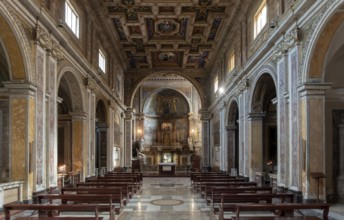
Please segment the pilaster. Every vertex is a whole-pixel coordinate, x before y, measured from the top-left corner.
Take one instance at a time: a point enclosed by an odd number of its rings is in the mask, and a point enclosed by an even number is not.
[[[227,134],[225,125],[226,123],[226,109],[227,103],[223,101],[224,102],[221,102],[219,107],[220,117],[220,160],[220,170],[223,171],[227,172],[228,170],[228,146],[226,145],[227,141]]]
[[[201,114],[202,130],[202,141],[203,145],[202,154],[202,160],[203,158],[202,165],[203,167],[207,167],[211,165],[211,156],[210,139],[210,120],[211,116],[209,111],[202,109],[200,109],[199,112],[200,116]]]
[[[300,135],[300,147],[295,154],[298,155],[296,159],[297,163],[293,164],[294,170],[298,166],[300,175],[296,176],[302,184],[302,191],[305,200],[315,200],[317,192],[317,181],[311,177],[311,174],[316,172],[325,173],[325,157],[326,153],[325,144],[325,91],[330,88],[330,84],[316,84],[306,83],[299,87],[300,98],[299,105],[299,110],[300,114],[299,117],[301,134]],[[326,186],[325,181],[319,181],[320,194],[320,200],[326,200]]]
[[[31,198],[34,180],[35,150],[35,109],[35,98],[37,87],[27,82],[2,82],[8,91],[10,100],[9,112],[10,122],[10,155],[10,169],[9,173],[11,181],[24,181],[23,192],[23,199],[26,200]]]
[[[124,113],[125,114],[124,123],[124,162],[124,166],[129,167],[131,167],[132,153],[132,139],[133,121],[133,109],[128,107]]]
[[[249,176],[251,180],[254,180],[255,174],[257,171],[259,172],[263,171],[263,117],[266,115],[263,113],[251,113],[248,115],[249,125],[249,133],[248,138],[249,136],[248,144],[249,148],[248,161],[250,161],[249,168]]]

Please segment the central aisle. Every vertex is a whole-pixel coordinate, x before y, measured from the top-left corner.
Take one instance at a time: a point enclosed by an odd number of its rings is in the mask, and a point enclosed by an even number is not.
[[[123,212],[115,219],[120,220],[145,220],[143,219],[152,220],[158,219],[169,220],[215,220],[216,218],[210,210],[210,208],[200,196],[193,192],[193,191],[189,177],[180,177],[176,178],[164,177],[152,177],[154,178],[143,177],[143,185],[141,191],[134,196],[124,208]]]

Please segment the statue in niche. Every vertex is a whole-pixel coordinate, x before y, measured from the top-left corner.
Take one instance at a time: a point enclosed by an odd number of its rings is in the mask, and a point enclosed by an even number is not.
[[[132,155],[133,157],[138,159],[138,160],[142,161],[143,164],[146,165],[146,155],[142,153],[144,149],[144,140],[145,142],[144,138],[142,138],[140,139],[134,143],[134,145],[132,151]]]
[[[192,151],[194,149],[192,137],[188,137],[188,146],[190,151]]]

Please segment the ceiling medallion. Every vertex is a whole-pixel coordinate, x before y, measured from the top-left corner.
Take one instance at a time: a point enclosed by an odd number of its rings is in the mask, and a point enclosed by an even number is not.
[[[176,58],[176,54],[172,52],[162,52],[158,54],[158,59],[161,61],[166,62],[174,60]]]
[[[171,19],[167,20],[163,19],[165,20],[158,20],[156,23],[155,28],[156,32],[162,35],[172,35],[178,33],[180,25],[179,23]]]

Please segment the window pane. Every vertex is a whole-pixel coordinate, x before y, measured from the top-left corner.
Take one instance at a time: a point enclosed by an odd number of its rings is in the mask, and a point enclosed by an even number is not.
[[[78,15],[75,10],[74,11],[72,7],[66,0],[65,9],[65,21],[68,26],[77,37],[79,37],[79,19]]]

